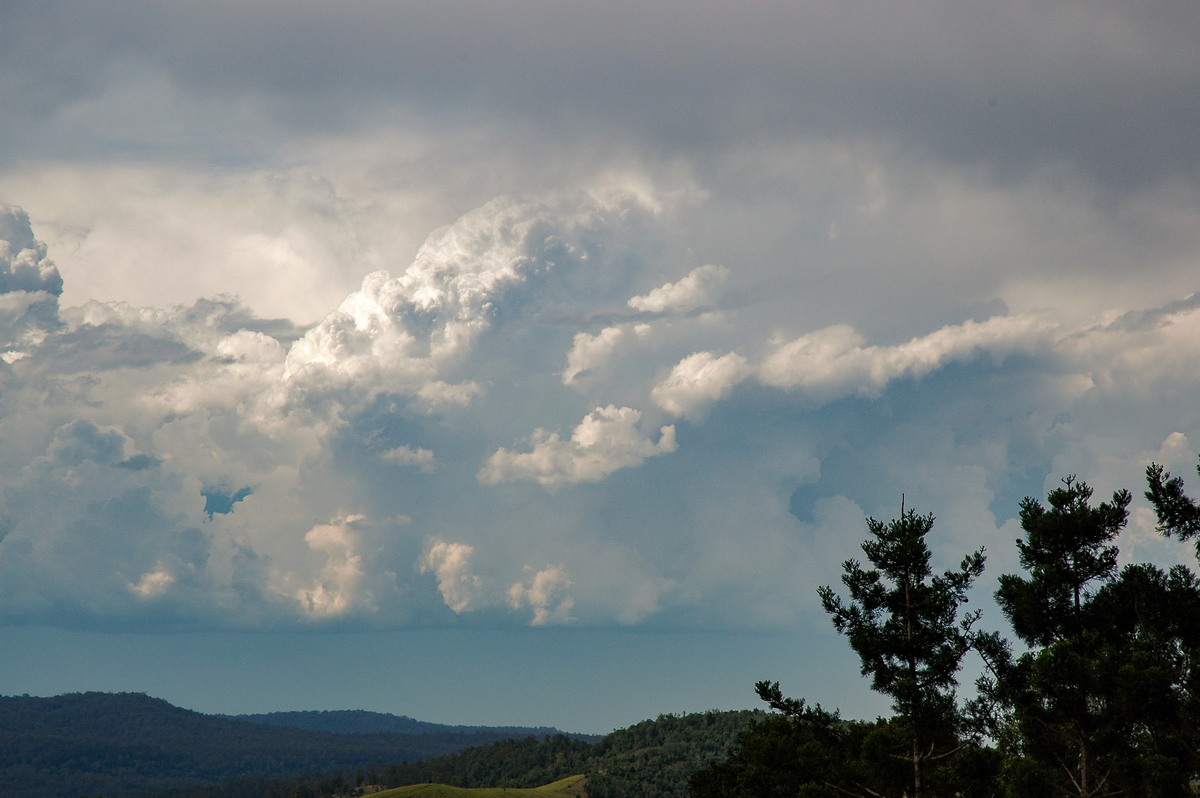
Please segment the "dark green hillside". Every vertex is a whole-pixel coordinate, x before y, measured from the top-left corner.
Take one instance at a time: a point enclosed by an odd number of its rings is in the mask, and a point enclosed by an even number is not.
[[[766,717],[762,712],[741,711],[711,712],[676,716],[661,716],[612,733],[594,744],[560,735],[543,738],[510,739],[428,760],[326,776],[318,780],[245,781],[200,789],[175,790],[141,798],[324,798],[354,794],[363,784],[392,789],[408,785],[439,784],[459,788],[531,789],[580,774],[587,775],[587,798],[682,798],[687,795],[687,780],[694,771],[727,756],[753,719]]]
[[[543,737],[563,733],[559,730],[551,727],[493,727],[449,725],[426,722],[404,716],[361,710],[336,710],[332,711],[295,711],[236,715],[223,717],[274,726],[284,726],[317,731],[323,731],[346,734],[382,733],[429,734],[473,734],[482,733],[512,737]],[[601,739],[601,735],[580,735],[572,734],[568,736],[595,741]]]
[[[212,785],[237,779],[250,780],[272,779],[290,775],[351,771],[384,763],[410,762],[487,744],[504,737],[504,733],[340,734],[271,726],[196,713],[141,694],[82,693],[49,698],[0,696],[0,795],[27,798],[76,798],[81,795],[128,795],[191,785]]]
[[[420,762],[368,770],[340,781],[331,779],[299,785],[293,783],[272,785],[273,791],[237,793],[237,798],[265,796],[323,798],[351,791],[361,783],[393,788],[413,784],[434,783],[463,788],[532,788],[577,774],[587,774],[587,798],[682,798],[687,795],[687,780],[693,772],[728,755],[753,719],[766,717],[759,711],[716,711],[677,716],[661,716],[614,732],[593,744],[559,735],[539,740],[533,737],[501,741],[494,744]],[[208,792],[174,793],[168,798],[216,798],[234,793]]]
[[[713,761],[726,756],[753,719],[762,714],[748,711],[698,713],[680,716],[661,716],[612,733],[595,746],[586,772],[590,775],[587,789],[589,798],[667,798],[687,795],[686,784],[691,774]]]
[[[467,749],[459,753],[415,763],[385,767],[367,777],[369,782],[390,787],[429,782],[461,787],[535,787],[574,774],[586,772],[586,764],[594,745],[560,735],[539,740],[533,737],[500,741],[489,746]]]
[[[371,782],[391,787],[428,782],[464,787],[495,787],[530,788],[577,773],[588,774],[588,798],[624,798],[685,796],[688,777],[695,771],[728,754],[752,719],[762,713],[736,711],[699,713],[680,716],[661,716],[612,733],[592,746],[559,735],[539,741],[535,739],[509,740],[448,756],[402,766],[387,768],[367,778]]]

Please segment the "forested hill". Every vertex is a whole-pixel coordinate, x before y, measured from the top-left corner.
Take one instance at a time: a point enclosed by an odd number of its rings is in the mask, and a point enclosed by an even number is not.
[[[561,730],[551,727],[524,727],[512,726],[496,727],[449,725],[426,722],[404,716],[360,710],[336,710],[332,711],[292,711],[261,714],[246,714],[221,717],[269,725],[339,733],[469,734],[483,733],[492,734],[502,734],[508,737],[542,737],[563,734]],[[601,735],[589,735],[569,734],[570,736],[595,742],[601,739]]]
[[[560,735],[538,739],[534,737],[506,740],[425,761],[331,774],[313,780],[240,781],[212,787],[171,791],[144,798],[322,798],[362,794],[370,789],[428,783],[444,784],[466,788],[532,788],[574,775],[587,775],[586,790],[587,798],[685,798],[690,774],[727,756],[752,721],[766,717],[761,711],[712,711],[678,716],[661,716],[612,733],[594,744]]]
[[[413,762],[512,737],[511,732],[484,729],[471,732],[377,733],[343,734],[264,724],[192,712],[140,693],[83,693],[51,697],[0,697],[0,795],[27,798],[77,798],[81,795],[125,796],[186,785],[215,784],[235,779],[262,779],[350,770],[387,763]]]

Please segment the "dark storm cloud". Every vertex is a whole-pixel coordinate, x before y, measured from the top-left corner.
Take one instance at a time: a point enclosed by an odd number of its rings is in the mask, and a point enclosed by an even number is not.
[[[332,131],[399,118],[435,126],[501,122],[685,153],[808,136],[873,139],[954,163],[983,165],[1001,175],[1022,176],[1037,168],[1065,165],[1110,188],[1136,187],[1171,178],[1200,179],[1200,14],[1191,3],[992,3],[982,6],[936,1],[880,9],[872,5],[809,3],[724,4],[515,2],[363,3],[343,7],[314,3],[209,3],[184,6],[133,2],[97,5],[49,3],[7,5],[0,42],[4,94],[27,119],[45,121],[100,93],[120,91],[120,81],[157,74],[196,98],[260,104],[274,125]],[[36,122],[9,131],[9,144],[35,148]]]

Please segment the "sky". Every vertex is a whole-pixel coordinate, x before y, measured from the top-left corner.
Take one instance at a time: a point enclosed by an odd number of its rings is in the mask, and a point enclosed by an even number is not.
[[[893,519],[902,506],[937,516],[929,541],[940,569],[985,546],[989,567],[971,597],[985,628],[1008,629],[990,599],[998,574],[1016,572],[1017,505],[1076,474],[1103,498],[1124,487],[1135,494],[1121,560],[1196,564],[1190,546],[1160,540],[1142,493],[1146,464],[1160,462],[1195,488],[1200,416],[1200,10],[1193,2],[755,2],[306,2],[0,2],[0,635],[0,693],[46,695],[85,690],[142,691],[206,713],[363,708],[445,723],[546,725],[598,734],[665,713],[753,707],[759,678],[854,718],[887,712],[816,600],[867,535],[865,518]]]

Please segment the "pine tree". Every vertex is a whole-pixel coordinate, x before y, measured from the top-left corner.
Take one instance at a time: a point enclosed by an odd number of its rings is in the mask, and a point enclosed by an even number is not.
[[[1182,478],[1174,477],[1159,464],[1153,462],[1146,470],[1148,489],[1145,495],[1155,509],[1158,521],[1157,530],[1165,536],[1175,537],[1182,541],[1187,541],[1197,537],[1197,556],[1200,557],[1200,506],[1186,495]],[[1196,470],[1200,474],[1200,463]]]
[[[947,757],[959,749],[961,719],[955,696],[956,678],[964,656],[971,647],[971,627],[980,615],[976,611],[959,620],[959,607],[967,601],[967,591],[984,569],[983,548],[965,557],[958,568],[935,576],[930,565],[931,554],[925,540],[935,517],[902,510],[901,517],[886,524],[869,517],[867,524],[872,537],[861,545],[871,569],[854,560],[846,560],[842,580],[850,595],[846,603],[826,585],[817,592],[836,629],[846,636],[862,663],[862,675],[871,677],[873,689],[892,698],[907,748],[901,756],[910,763],[909,798],[919,798],[923,794],[926,771],[931,762]]]
[[[1012,708],[1023,758],[1009,773],[1018,791],[1047,790],[1083,798],[1107,795],[1116,790],[1115,775],[1127,751],[1120,705],[1114,693],[1114,679],[1122,661],[1112,646],[1114,629],[1103,624],[1104,615],[1093,600],[1097,590],[1114,579],[1117,567],[1117,548],[1113,543],[1128,519],[1129,491],[1117,491],[1109,502],[1091,506],[1092,488],[1070,476],[1047,496],[1049,508],[1029,497],[1021,503],[1020,520],[1026,538],[1017,542],[1021,564],[1028,576],[1001,575],[996,598],[1013,629],[1030,650],[1001,667],[1000,694]]]

